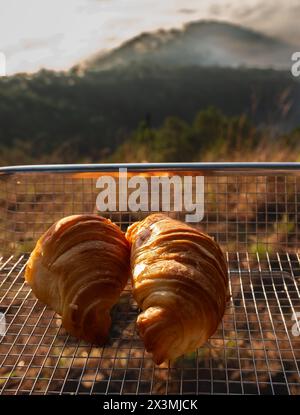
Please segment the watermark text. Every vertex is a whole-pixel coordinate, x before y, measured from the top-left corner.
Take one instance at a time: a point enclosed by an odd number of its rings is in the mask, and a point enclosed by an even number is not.
[[[96,183],[96,187],[100,190],[96,200],[96,206],[98,211],[123,212],[136,212],[140,211],[145,212],[156,212],[160,211],[167,212],[186,212],[185,219],[188,222],[200,222],[204,216],[204,176],[181,176],[177,175],[171,176],[158,176],[154,175],[148,178],[138,175],[134,175],[128,178],[127,169],[121,168],[117,179],[111,176],[100,176]]]
[[[6,76],[6,58],[4,53],[0,51],[0,77]]]
[[[294,337],[298,337],[300,334],[300,312],[294,312],[291,319],[295,322],[292,327],[292,334]]]
[[[291,71],[291,72],[294,77],[299,77],[300,75],[300,52],[294,52],[291,58],[292,62],[295,62],[292,64]]]
[[[6,329],[6,319],[4,314],[0,312],[0,339],[5,335]]]

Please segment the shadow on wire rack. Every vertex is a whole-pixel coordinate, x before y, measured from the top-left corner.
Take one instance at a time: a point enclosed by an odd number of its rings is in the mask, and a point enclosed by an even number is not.
[[[204,347],[173,362],[156,366],[145,351],[136,331],[135,323],[138,309],[129,291],[125,291],[113,312],[113,326],[108,343],[103,347],[95,347],[69,337],[62,327],[60,318],[36,299],[24,281],[23,274],[27,257],[9,258],[0,264],[0,308],[6,319],[6,332],[0,341],[0,394],[129,394],[166,394],[178,393],[199,394],[300,394],[300,388],[300,342],[297,321],[292,319],[300,309],[299,280],[300,271],[298,257],[294,254],[277,256],[246,254],[230,254],[228,257],[231,299],[222,323],[218,330]]]

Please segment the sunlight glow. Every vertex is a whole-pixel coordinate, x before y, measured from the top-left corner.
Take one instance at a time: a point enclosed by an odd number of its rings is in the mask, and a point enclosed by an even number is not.
[[[44,67],[52,69],[67,69],[96,52],[109,49],[142,32],[163,28],[180,27],[184,22],[204,18],[211,18],[225,20],[247,25],[267,33],[294,40],[300,38],[300,29],[298,24],[300,12],[299,0],[278,0],[275,7],[273,0],[249,0],[242,2],[235,0],[208,0],[201,2],[197,0],[178,0],[163,2],[159,0],[30,0],[23,1],[17,0],[0,0],[0,51],[6,55],[7,63],[7,70],[9,74],[22,71],[32,72]]]

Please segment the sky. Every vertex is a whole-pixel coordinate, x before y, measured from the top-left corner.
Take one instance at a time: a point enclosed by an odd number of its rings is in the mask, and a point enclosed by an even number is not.
[[[186,22],[202,19],[215,19],[240,24],[292,43],[300,49],[300,0],[292,0],[156,0],[0,0],[0,51],[6,55],[7,74],[22,72],[33,72],[43,68],[59,70],[67,69],[97,52],[108,50],[145,31],[153,31],[159,28],[181,27]]]

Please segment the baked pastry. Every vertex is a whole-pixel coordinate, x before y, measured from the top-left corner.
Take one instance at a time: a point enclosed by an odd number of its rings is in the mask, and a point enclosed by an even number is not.
[[[130,249],[124,234],[119,227],[108,219],[95,215],[74,215],[62,219],[52,225],[49,229],[38,241],[35,248],[31,254],[25,272],[25,277],[36,297],[61,315],[64,328],[72,335],[91,343],[102,344],[107,338],[111,324],[110,310],[117,301],[129,278],[129,265]]]
[[[228,276],[226,262],[220,247],[211,237],[184,223],[170,218],[163,214],[152,214],[142,221],[135,223],[128,228],[126,236],[131,245],[131,268],[133,288],[133,295],[138,305],[144,311],[138,316],[137,323],[138,330],[148,352],[152,353],[155,363],[160,364],[167,360],[172,360],[203,345],[216,330],[223,316],[226,307],[228,286]]]

